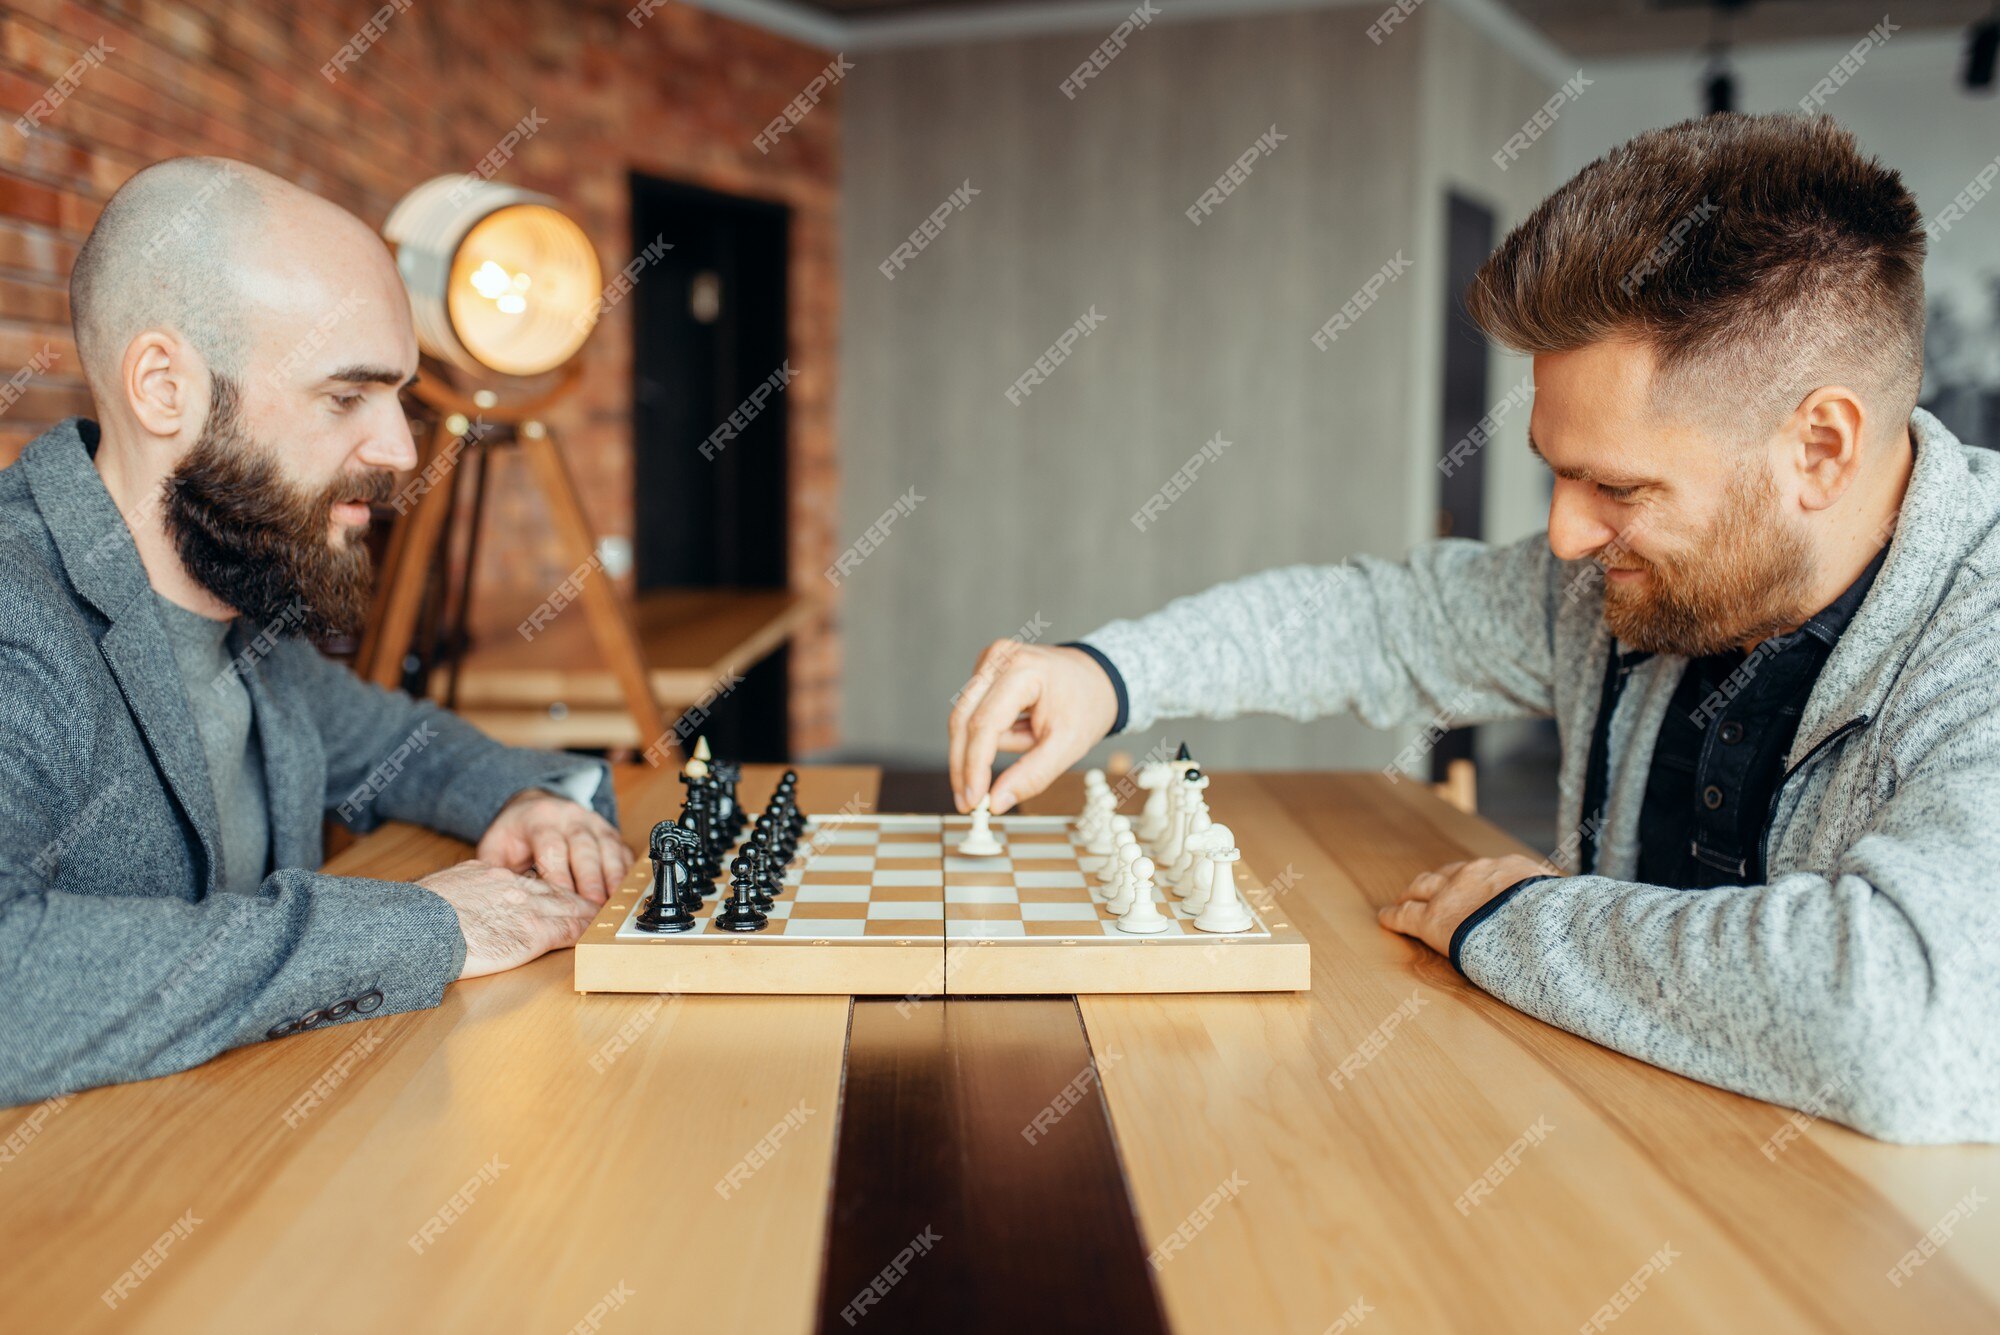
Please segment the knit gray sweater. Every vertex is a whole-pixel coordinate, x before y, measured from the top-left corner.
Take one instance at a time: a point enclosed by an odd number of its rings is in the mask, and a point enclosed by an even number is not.
[[[1459,961],[1469,979],[1517,1008],[1610,1047],[1712,1084],[1832,1118],[1884,1139],[1915,1142],[2000,1141],[2000,765],[2000,456],[1962,443],[1921,409],[1912,418],[1916,462],[1887,558],[1869,596],[1830,656],[1808,700],[1766,836],[1767,883],[1688,892],[1636,883],[1639,820],[1655,737],[1686,660],[1658,654],[1635,667],[1610,721],[1610,780],[1593,872],[1531,884],[1466,936]],[[1087,638],[1125,677],[1133,731],[1163,718],[1267,711],[1302,719],[1348,710],[1379,727],[1553,716],[1562,737],[1559,866],[1576,871],[1585,767],[1612,639],[1602,620],[1602,577],[1595,563],[1558,561],[1540,536],[1506,547],[1450,539],[1418,548],[1404,564],[1363,557],[1339,566],[1275,569],[1184,598],[1141,620],[1112,622]]]

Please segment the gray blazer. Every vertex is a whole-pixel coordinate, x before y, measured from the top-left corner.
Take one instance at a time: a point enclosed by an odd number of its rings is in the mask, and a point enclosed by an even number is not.
[[[504,747],[434,706],[368,685],[300,639],[273,640],[238,622],[229,643],[250,695],[265,762],[274,870],[254,897],[222,893],[216,879],[219,837],[213,790],[183,684],[132,536],[91,462],[99,428],[71,418],[36,439],[0,480],[0,800],[0,1104],[181,1070],[232,1047],[327,1023],[434,1006],[462,966],[465,948],[454,911],[439,896],[407,883],[321,875],[323,815],[334,810],[357,832],[400,819],[475,841],[512,794],[558,783],[601,761]],[[608,775],[601,777],[595,808],[615,820]]]

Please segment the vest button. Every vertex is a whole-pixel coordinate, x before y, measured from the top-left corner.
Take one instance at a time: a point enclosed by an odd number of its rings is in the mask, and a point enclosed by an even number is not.
[[[1709,785],[1703,790],[1702,799],[1706,808],[1712,811],[1718,809],[1723,805],[1724,795],[1722,789],[1714,785]]]

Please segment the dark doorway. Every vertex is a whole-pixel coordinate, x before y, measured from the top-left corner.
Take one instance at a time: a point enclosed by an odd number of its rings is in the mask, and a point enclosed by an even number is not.
[[[1468,441],[1490,409],[1487,341],[1467,314],[1463,298],[1477,271],[1494,247],[1495,219],[1491,209],[1454,192],[1447,192],[1446,276],[1442,390],[1438,535],[1481,539],[1486,488],[1484,440]],[[1474,756],[1474,728],[1460,728],[1445,734],[1431,754],[1432,779],[1443,780],[1451,760]]]
[[[779,204],[738,198],[635,173],[630,176],[633,256],[664,241],[673,247],[638,277],[632,289],[635,572],[639,594],[661,589],[782,588],[787,584],[787,403],[782,384],[786,353],[789,211]],[[700,728],[718,755],[757,762],[789,759],[787,654],[781,649],[745,674],[744,681],[714,703]]]

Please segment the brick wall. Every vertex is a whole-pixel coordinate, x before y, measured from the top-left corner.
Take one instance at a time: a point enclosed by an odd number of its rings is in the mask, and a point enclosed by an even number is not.
[[[0,368],[0,384],[24,370],[0,419],[0,464],[57,418],[91,411],[67,325],[66,278],[76,251],[107,195],[142,165],[182,153],[216,153],[247,160],[338,202],[378,228],[401,193],[434,174],[471,170],[532,107],[547,121],[495,177],[557,196],[590,232],[608,275],[630,259],[626,173],[632,170],[786,204],[793,210],[789,357],[798,377],[788,391],[792,485],[789,567],[794,588],[820,588],[835,548],[837,468],[833,434],[839,86],[765,155],[752,139],[829,60],[829,53],[670,2],[634,26],[625,0],[397,0],[402,9],[369,0],[12,0],[0,4]],[[632,533],[629,312],[613,307],[585,349],[583,388],[551,415],[592,520],[602,534]],[[478,599],[502,634],[563,578],[538,500],[513,460],[493,477],[488,532],[508,535],[482,549]],[[793,744],[808,753],[836,743],[839,653],[830,618],[793,646]],[[384,14],[374,41],[330,81],[321,71],[375,14]],[[73,90],[27,132],[13,125],[74,68]]]

